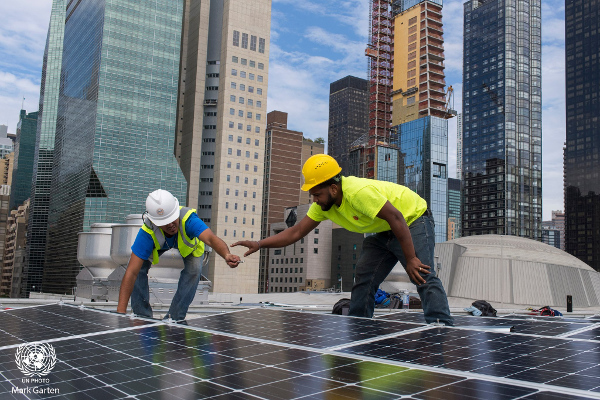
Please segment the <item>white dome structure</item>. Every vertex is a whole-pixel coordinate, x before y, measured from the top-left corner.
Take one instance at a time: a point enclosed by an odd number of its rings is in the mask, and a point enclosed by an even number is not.
[[[600,274],[577,258],[559,249],[534,240],[513,236],[491,235],[482,235],[461,238],[436,244],[435,252],[440,267],[439,275],[449,296],[500,303],[540,306],[566,307],[566,295],[572,295],[574,307],[596,307],[600,305]]]

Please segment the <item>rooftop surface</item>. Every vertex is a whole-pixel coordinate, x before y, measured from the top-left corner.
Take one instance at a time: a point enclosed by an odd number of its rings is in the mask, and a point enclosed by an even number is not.
[[[225,311],[188,320],[186,325],[133,317],[69,304],[49,304],[0,311],[0,398],[78,398],[190,399],[201,398],[237,399],[490,399],[600,399],[600,317],[561,319],[513,315],[499,318],[456,316],[456,328],[426,325],[420,312],[389,312],[371,320],[269,306]],[[51,370],[36,382],[25,376],[27,369],[22,362],[24,354],[37,354],[40,366]],[[29,346],[18,346],[33,342],[52,344],[56,362],[49,363]]]

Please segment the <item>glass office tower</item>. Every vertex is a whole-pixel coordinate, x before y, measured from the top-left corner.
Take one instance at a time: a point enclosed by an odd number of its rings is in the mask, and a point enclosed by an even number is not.
[[[600,10],[600,0],[565,0],[566,58],[566,144],[564,152],[565,216],[565,250],[600,272],[600,104],[598,99],[600,92],[600,39],[597,32]]]
[[[78,273],[77,250],[77,233],[88,230],[93,223],[123,223],[127,214],[144,212],[147,193],[160,188],[171,191],[184,206],[187,185],[173,154],[175,133],[177,88],[181,38],[182,0],[165,0],[160,2],[125,0],[116,2],[97,0],[84,0],[67,4],[53,171],[48,224],[48,238],[42,287],[45,292],[70,293]]]
[[[27,114],[26,110],[20,110],[20,119],[17,128],[15,150],[11,192],[9,209],[15,209],[30,197],[31,191],[34,153],[36,138],[38,111]]]
[[[506,234],[541,240],[542,203],[541,100],[541,0],[470,0],[464,4],[463,121],[463,161],[462,180],[464,184],[464,195],[462,236],[486,234]]]
[[[441,118],[429,116],[404,123],[396,127],[400,151],[400,175],[398,183],[407,187],[414,191],[426,200],[436,222],[435,227],[436,243],[447,241],[447,199],[448,181],[447,170],[448,148],[448,120]]]
[[[41,288],[45,256],[49,204],[57,115],[63,47],[64,25],[66,14],[66,0],[53,0],[42,70],[36,137],[33,166],[29,221],[27,229],[27,262],[24,267],[21,297],[27,297],[33,286]]]

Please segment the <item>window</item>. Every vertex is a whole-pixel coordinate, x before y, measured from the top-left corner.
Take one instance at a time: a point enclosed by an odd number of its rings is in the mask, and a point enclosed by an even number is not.
[[[231,163],[229,160],[227,163],[227,168],[231,168]]]
[[[247,112],[247,118],[252,118],[252,112]]]
[[[246,131],[251,132],[252,125],[251,127],[251,125],[247,125],[246,130]]]
[[[244,111],[242,110],[238,110],[238,115],[239,117],[243,117],[244,115]]]
[[[258,63],[258,69],[260,70],[264,70],[264,64],[262,63]]]
[[[415,97],[417,96],[412,96],[407,98],[407,105],[411,105],[415,103]]]
[[[237,76],[237,71],[236,69],[232,69],[231,71],[231,75],[233,76]]]
[[[254,87],[252,86],[248,86],[248,91],[249,93],[253,93],[254,91]]]
[[[239,178],[241,177],[237,176],[236,175],[235,182],[238,183],[240,182]]]
[[[245,71],[241,71],[240,73],[240,77],[242,78],[246,78],[246,73]]]
[[[261,88],[257,88],[257,93],[258,95],[262,95],[262,89]]]
[[[261,101],[257,101],[256,103],[256,107],[261,108],[262,104],[262,103]]]
[[[257,179],[255,179],[257,178],[253,179],[253,185],[257,185]]]
[[[226,188],[226,195],[229,195],[230,193],[230,189],[228,188]]]
[[[240,89],[241,91],[245,91],[245,85],[244,84],[240,84]]]
[[[249,171],[249,165],[247,164],[245,164],[245,171]]]
[[[256,116],[256,120],[260,121],[261,119],[261,114],[258,114],[257,112]]]
[[[258,152],[255,152],[254,155],[254,159],[258,159],[259,155]]]
[[[262,75],[258,75],[257,77],[257,81],[259,82],[263,82],[263,77]]]
[[[246,33],[242,33],[242,43],[241,47],[245,49],[249,48],[248,47],[248,34]]]
[[[234,108],[230,108],[230,115],[235,115],[235,109]]]
[[[244,104],[244,97],[239,97],[239,102],[240,104]]]
[[[232,155],[232,148],[228,148],[227,151],[228,155]]]
[[[248,184],[249,180],[248,181],[248,177],[245,177],[244,179],[244,183],[247,184]]]
[[[257,172],[258,167],[255,165],[254,168],[254,172]]]
[[[253,35],[251,35],[250,40],[250,50],[252,51],[256,51],[257,39],[257,37]]]
[[[237,125],[238,130],[242,130],[243,128],[243,124],[242,123],[238,123],[238,127]]]
[[[225,204],[225,208],[228,209],[229,207],[229,202],[226,202]]]
[[[236,89],[236,82],[231,82],[231,87],[232,89]]]
[[[245,153],[246,158],[249,158],[250,157],[250,153],[251,152],[247,151]]]
[[[256,196],[256,192],[253,192],[253,196],[252,196],[255,200]]]
[[[240,168],[240,163],[236,163],[236,169],[239,170]]]
[[[250,80],[254,80],[255,79],[255,75],[253,73],[249,73],[248,77]]]
[[[238,63],[238,57],[236,56],[232,56],[232,62],[237,63]]]
[[[234,128],[234,123],[233,121],[229,121],[228,125],[230,129],[231,128]]]
[[[236,152],[237,154],[235,155],[240,156],[241,156],[241,150],[239,149],[238,148]]]
[[[248,99],[247,102],[247,103],[249,106],[253,106],[253,101],[252,99]]]
[[[242,143],[242,136],[238,136],[237,139],[237,143]]]
[[[243,58],[241,60],[241,64],[243,65],[247,65],[247,59]]]
[[[259,53],[265,53],[265,49],[266,41],[264,38],[259,38]]]
[[[255,132],[258,133],[260,133],[260,127],[256,126],[255,128]]]
[[[226,181],[229,182],[230,182],[231,176],[230,175],[226,175]]]
[[[259,146],[260,140],[259,139],[255,139],[255,146]]]
[[[249,145],[251,141],[252,140],[248,137],[247,139],[246,137],[246,144]]]
[[[319,234],[319,230],[317,227],[314,231],[315,234]]]
[[[239,47],[240,32],[235,30],[233,32],[233,46],[235,46]],[[238,62],[236,61],[235,61],[233,62]],[[237,57],[236,58],[237,60]]]
[[[314,248],[313,250],[314,254],[318,254],[318,248]]]
[[[314,238],[314,244],[318,244],[318,238]]]
[[[249,66],[253,68],[255,68],[256,63],[254,63],[256,62],[251,60],[249,63]]]

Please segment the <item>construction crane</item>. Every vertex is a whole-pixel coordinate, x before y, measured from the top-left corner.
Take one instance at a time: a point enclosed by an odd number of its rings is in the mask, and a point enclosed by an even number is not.
[[[444,116],[445,119],[449,119],[454,117],[457,115],[457,111],[454,108],[454,91],[452,86],[450,85],[447,90],[446,93],[445,98],[446,96],[446,101],[445,108],[446,112]]]

